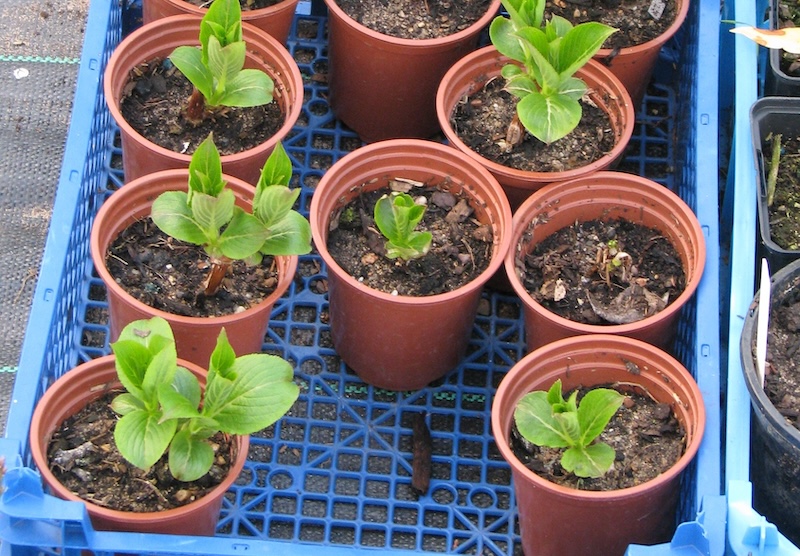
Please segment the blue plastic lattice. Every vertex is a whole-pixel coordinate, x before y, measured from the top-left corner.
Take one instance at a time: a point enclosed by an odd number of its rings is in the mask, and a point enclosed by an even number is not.
[[[510,470],[498,453],[490,431],[491,398],[505,371],[525,353],[520,302],[512,296],[487,291],[466,358],[457,369],[429,388],[417,392],[395,393],[367,387],[342,363],[331,346],[324,289],[325,269],[316,255],[301,257],[298,276],[273,313],[263,350],[288,358],[296,367],[302,395],[289,414],[272,427],[253,436],[248,464],[224,502],[217,535],[212,539],[94,532],[79,504],[61,502],[42,494],[29,460],[26,437],[33,406],[51,382],[79,362],[108,352],[105,293],[88,256],[88,236],[94,214],[106,195],[121,185],[121,153],[104,105],[100,80],[108,55],[119,40],[122,27],[135,26],[135,10],[99,0],[92,2],[72,124],[51,228],[23,353],[5,440],[0,450],[13,465],[5,483],[11,486],[0,501],[0,535],[5,550],[61,553],[87,548],[97,553],[120,551],[135,545],[140,553],[225,554],[257,549],[276,554],[296,554],[299,543],[315,545],[326,554],[349,554],[352,548],[472,554],[518,554],[520,550]],[[678,521],[690,523],[704,554],[715,553],[704,531],[723,525],[723,516],[707,515],[693,523],[703,499],[720,495],[719,450],[718,255],[716,183],[716,78],[700,72],[701,65],[716,64],[716,49],[699,50],[699,40],[716,44],[718,15],[709,0],[693,2],[688,23],[663,53],[621,169],[647,176],[678,192],[697,213],[705,230],[708,249],[705,277],[696,296],[682,316],[674,352],[697,377],[708,408],[707,434],[697,458],[685,475]],[[300,210],[307,211],[315,185],[329,166],[362,142],[334,118],[327,104],[325,17],[298,14],[288,43],[306,81],[303,115],[285,143],[295,165],[295,185],[302,187]],[[433,436],[433,473],[429,495],[418,497],[411,489],[411,417],[425,410]]]

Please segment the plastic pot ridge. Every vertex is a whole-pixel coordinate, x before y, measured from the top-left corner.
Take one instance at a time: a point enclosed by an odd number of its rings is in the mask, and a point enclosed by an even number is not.
[[[48,468],[47,447],[53,434],[63,421],[109,390],[122,387],[117,378],[114,355],[108,355],[85,363],[71,370],[49,387],[37,405],[32,418],[29,437],[32,457],[44,481],[54,494],[60,498],[85,503],[93,525],[97,530],[184,535],[213,535],[216,529],[223,497],[240,473],[247,458],[249,436],[236,436],[237,455],[227,476],[219,485],[205,496],[184,506],[159,512],[147,512],[141,513],[109,509],[86,501],[74,494],[60,483]],[[188,361],[179,360],[178,364],[188,369],[204,383],[206,374],[204,369]]]
[[[466,351],[483,285],[500,267],[509,243],[510,208],[496,180],[484,169],[454,149],[434,142],[410,139],[378,142],[352,152],[333,165],[318,184],[310,208],[310,220],[314,242],[328,270],[330,326],[335,349],[342,358],[364,381],[379,387],[394,390],[416,390],[439,378],[457,366]],[[465,191],[475,210],[474,218],[491,225],[494,237],[493,253],[488,268],[472,281],[454,291],[425,297],[395,296],[365,286],[343,270],[331,256],[326,247],[331,214],[361,193],[387,186],[388,180],[399,176],[448,188],[455,193]]]
[[[587,554],[622,555],[629,544],[652,544],[668,541],[675,527],[675,515],[680,486],[680,475],[699,450],[705,426],[705,406],[697,384],[685,368],[671,356],[649,344],[621,336],[600,334],[568,338],[549,344],[530,353],[516,364],[501,381],[492,405],[492,430],[500,453],[511,467],[519,513],[523,550],[527,556],[583,556]],[[554,484],[531,471],[516,458],[509,443],[514,411],[523,395],[535,390],[546,390],[560,377],[565,391],[581,386],[588,387],[620,383],[630,388],[635,384],[661,403],[669,404],[686,431],[686,450],[674,466],[654,479],[633,487],[612,491],[588,491],[573,489]],[[630,371],[631,363],[638,367],[639,373],[634,375]]]
[[[120,101],[131,71],[142,62],[158,58],[166,58],[176,47],[184,45],[199,45],[199,28],[202,17],[193,15],[180,15],[157,20],[141,27],[132,33],[117,46],[110,58],[104,76],[104,94],[110,113],[120,129],[122,144],[125,179],[130,181],[147,174],[166,169],[188,168],[192,155],[178,153],[158,145],[146,139],[131,127],[123,117],[120,108]],[[256,183],[260,175],[260,170],[277,143],[287,135],[299,117],[303,101],[303,82],[297,65],[289,52],[276,39],[250,24],[242,23],[243,37],[248,50],[245,68],[259,68],[269,75],[275,83],[274,102],[278,102],[285,119],[282,127],[267,141],[255,147],[238,153],[222,156],[223,172],[242,179],[249,183]]]

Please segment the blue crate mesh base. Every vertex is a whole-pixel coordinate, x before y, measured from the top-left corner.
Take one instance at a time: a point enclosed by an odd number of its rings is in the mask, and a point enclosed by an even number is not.
[[[298,275],[285,296],[275,305],[263,350],[287,358],[294,366],[302,395],[289,413],[272,427],[252,436],[248,464],[225,498],[216,536],[200,545],[176,545],[155,536],[137,536],[139,553],[231,553],[234,547],[220,544],[234,538],[246,548],[276,549],[294,543],[323,547],[331,554],[349,553],[351,548],[496,555],[520,554],[519,533],[510,470],[497,451],[490,428],[491,399],[505,372],[526,353],[520,300],[501,292],[485,291],[466,357],[457,369],[427,388],[416,392],[391,392],[366,386],[339,358],[333,348],[328,321],[326,268],[314,254],[300,258]],[[41,373],[17,385],[8,428],[17,438],[25,437],[32,407],[49,384],[78,363],[110,352],[105,291],[92,266],[88,251],[88,236],[95,213],[106,197],[122,186],[120,142],[104,104],[100,78],[78,93],[94,100],[85,138],[83,167],[63,172],[56,207],[69,207],[70,214],[61,214],[49,241],[66,254],[57,271],[45,269],[38,287],[53,314],[38,326],[48,334],[28,334],[21,367]],[[664,50],[657,75],[639,112],[633,138],[619,169],[652,178],[680,194],[696,210],[692,138],[696,90],[690,78],[676,78],[677,71],[697,71],[695,53],[680,42],[697,45],[697,27],[691,16],[681,35]],[[362,142],[336,119],[327,105],[326,18],[298,15],[288,44],[305,79],[305,100],[300,120],[284,143],[294,162],[293,186],[301,187],[300,210],[307,213],[314,189],[326,169]],[[433,436],[431,490],[420,496],[411,488],[412,422],[423,411]],[[137,20],[117,3],[96,2],[91,4],[96,17],[104,17],[105,36],[87,34],[103,57],[88,63],[100,75],[125,26]],[[673,353],[694,373],[698,369],[695,301],[683,312]],[[699,490],[694,463],[684,477],[678,522],[695,518]],[[63,547],[45,535],[30,542],[46,552],[64,553]],[[98,554],[121,552],[130,544],[92,546]]]

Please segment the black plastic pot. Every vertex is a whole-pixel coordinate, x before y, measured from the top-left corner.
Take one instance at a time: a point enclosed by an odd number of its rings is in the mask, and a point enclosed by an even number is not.
[[[766,69],[764,94],[770,96],[800,96],[800,77],[795,77],[784,72],[781,68],[781,59],[783,55],[783,50],[779,49],[769,49],[768,52],[769,63]],[[769,21],[769,29],[774,30],[779,28],[778,11],[778,4],[780,0],[770,0]]]
[[[752,106],[750,116],[753,144],[757,169],[756,175],[758,187],[757,202],[757,211],[759,239],[759,258],[766,258],[773,273],[800,258],[800,250],[791,250],[783,248],[772,240],[769,223],[769,212],[766,199],[767,163],[770,157],[770,149],[763,147],[765,139],[772,133],[800,136],[800,98],[778,97],[765,97],[755,102]]]
[[[752,412],[750,447],[750,479],[753,485],[753,505],[756,510],[777,526],[780,531],[796,545],[800,545],[800,432],[781,415],[768,398],[758,377],[755,361],[755,338],[759,308],[757,293],[745,319],[740,344],[740,351],[745,382],[750,395]],[[782,304],[800,301],[800,261],[796,261],[773,275],[771,286],[771,314]]]

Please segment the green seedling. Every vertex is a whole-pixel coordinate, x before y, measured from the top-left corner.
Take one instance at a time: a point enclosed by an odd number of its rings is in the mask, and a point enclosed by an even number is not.
[[[612,389],[596,388],[587,392],[578,407],[577,400],[577,391],[573,391],[568,400],[563,399],[561,381],[557,380],[548,392],[535,391],[523,396],[514,413],[515,422],[521,435],[535,445],[553,448],[566,448],[562,455],[561,464],[563,468],[579,477],[598,477],[610,470],[615,458],[615,451],[607,444],[593,441],[605,428],[626,397]]]
[[[536,139],[548,144],[562,138],[575,129],[582,117],[582,108],[579,101],[587,91],[587,84],[573,75],[592,58],[615,29],[597,22],[587,22],[574,26],[564,18],[555,16],[543,24],[545,0],[501,0],[510,17],[498,16],[490,26],[490,39],[500,53],[522,64],[506,64],[501,71],[506,81],[506,90],[519,98],[516,117],[509,130],[505,146],[509,150],[522,141],[522,134],[515,128],[517,119]]]
[[[596,259],[596,266],[599,274],[604,280],[609,288],[611,287],[611,277],[615,272],[620,271],[620,280],[623,282],[628,282],[633,261],[631,256],[622,250],[617,240],[613,239],[598,247]]]
[[[429,251],[433,235],[429,232],[414,231],[416,227],[422,219],[427,208],[423,205],[417,204],[411,196],[406,193],[392,192],[381,197],[376,203],[374,210],[374,218],[379,230],[387,240],[386,245],[386,256],[391,259],[412,260],[423,256]]]
[[[207,114],[220,106],[239,107],[250,107],[268,104],[273,100],[274,82],[265,72],[255,69],[243,69],[246,56],[246,45],[242,38],[241,8],[238,0],[214,0],[201,22],[199,36],[201,47],[179,46],[168,56],[172,62],[195,87],[186,109],[186,118],[194,122],[202,121]]]
[[[248,213],[235,204],[235,196],[222,177],[221,158],[210,134],[193,154],[189,167],[189,192],[171,191],[162,193],[153,203],[150,216],[158,228],[173,238],[203,247],[209,256],[211,267],[205,285],[205,294],[209,296],[216,294],[233,261],[244,260],[251,264],[259,264],[263,255],[297,255],[311,252],[311,233],[308,221],[292,208],[301,190],[288,188],[292,173],[291,162],[282,145],[278,143],[262,169],[253,202],[253,214]]]
[[[774,201],[775,194],[780,167],[782,148],[782,134],[772,134],[766,139],[771,141],[771,153],[769,167],[766,184],[767,189],[766,194],[767,206],[771,207]]]
[[[197,377],[185,368],[178,366],[174,337],[168,322],[159,317],[148,320],[133,321],[124,328],[118,340],[111,346],[115,356],[118,377],[126,391],[115,397],[111,407],[121,417],[115,425],[114,439],[118,449],[126,460],[140,469],[148,470],[167,452],[170,473],[180,481],[194,481],[205,475],[212,466],[216,454],[208,439],[220,432],[233,435],[246,435],[270,426],[287,412],[298,398],[299,388],[293,381],[293,370],[290,364],[279,357],[265,354],[253,354],[237,357],[229,343],[224,328],[220,333],[210,359],[205,390],[200,385]]]

